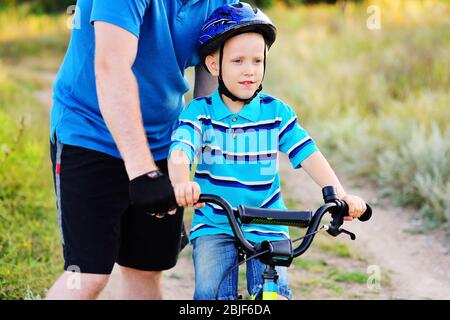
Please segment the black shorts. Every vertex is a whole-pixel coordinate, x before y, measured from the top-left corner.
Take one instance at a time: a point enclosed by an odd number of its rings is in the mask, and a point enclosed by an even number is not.
[[[158,271],[172,268],[176,263],[179,253],[187,242],[183,221],[183,208],[178,208],[176,215],[167,215],[161,219],[142,213],[135,212],[130,208],[129,189],[129,180],[122,160],[106,154],[80,147],[65,145],[58,142],[50,145],[58,213],[58,219],[62,239],[65,264],[64,269],[83,273],[110,274],[116,261],[120,265],[146,271]],[[167,174],[167,160],[155,162],[161,170]]]

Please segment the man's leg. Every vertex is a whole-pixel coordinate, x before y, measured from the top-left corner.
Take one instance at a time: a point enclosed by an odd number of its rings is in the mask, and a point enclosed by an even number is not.
[[[161,285],[162,271],[144,271],[126,267],[120,266],[120,270],[121,278],[120,276],[118,299],[123,300],[134,300],[138,299],[153,300],[158,300],[162,299]]]
[[[167,270],[175,266],[179,252],[186,244],[187,238],[183,226],[183,208],[178,208],[176,214],[159,218],[140,212],[136,212],[130,207],[122,217],[119,254],[116,262],[120,265],[121,276],[118,297],[121,299],[162,299],[161,285],[162,271]],[[157,166],[167,174],[167,162],[164,160],[156,162]]]
[[[47,293],[46,300],[89,300],[96,299],[105,286],[109,278],[109,275],[92,274],[71,272],[64,272],[56,281]]]
[[[51,145],[51,153],[58,213],[58,221],[60,226],[65,264],[64,268],[65,272],[56,281],[48,292],[47,299],[95,299],[106,285],[114,265],[119,250],[121,217],[129,206],[128,179],[122,160],[113,157],[102,153],[75,146],[63,145],[57,142]]]

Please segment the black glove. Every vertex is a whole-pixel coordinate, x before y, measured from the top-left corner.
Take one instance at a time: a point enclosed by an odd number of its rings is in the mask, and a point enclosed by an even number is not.
[[[162,214],[177,208],[177,204],[172,185],[167,175],[166,175],[158,169],[142,175],[131,180],[129,186],[129,193],[132,206],[137,210],[144,213],[153,214],[158,213],[160,218]]]

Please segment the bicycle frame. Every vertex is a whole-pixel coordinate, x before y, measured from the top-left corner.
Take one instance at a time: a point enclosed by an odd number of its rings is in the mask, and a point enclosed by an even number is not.
[[[278,279],[278,275],[274,265],[267,265],[262,277],[263,277],[262,293],[258,292],[251,296],[251,300],[278,300],[278,285],[277,281]],[[261,295],[261,299],[257,299],[260,297]]]
[[[261,294],[257,293],[250,298],[255,301],[261,296],[262,300],[276,300],[278,297],[278,275],[274,266],[284,266],[289,267],[293,259],[298,257],[306,252],[310,246],[318,230],[323,216],[327,213],[331,213],[332,219],[329,225],[324,226],[325,230],[331,235],[335,237],[342,233],[349,235],[353,241],[356,237],[354,234],[346,230],[341,228],[344,221],[344,217],[348,215],[348,207],[346,203],[338,199],[335,188],[331,186],[327,186],[322,189],[323,198],[325,203],[320,207],[316,211],[313,216],[311,211],[290,211],[248,207],[240,205],[237,210],[233,210],[232,206],[226,200],[219,196],[208,194],[202,194],[197,202],[206,202],[213,203],[221,207],[225,211],[232,230],[238,242],[239,246],[245,254],[253,256],[243,261],[257,257],[263,263],[267,265],[263,275],[263,285]],[[293,249],[291,240],[271,241],[263,241],[260,243],[252,244],[244,236],[241,226],[248,223],[271,224],[284,225],[302,227],[308,227],[305,236],[296,240],[304,239],[299,246]],[[372,208],[366,203],[367,209],[363,215],[357,219],[361,221],[366,221],[370,219],[372,214]]]

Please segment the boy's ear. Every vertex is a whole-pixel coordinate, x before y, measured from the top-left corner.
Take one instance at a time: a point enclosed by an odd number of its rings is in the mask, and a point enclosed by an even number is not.
[[[214,76],[219,76],[219,68],[217,59],[216,55],[207,55],[205,59],[205,64],[207,67],[210,73]]]

